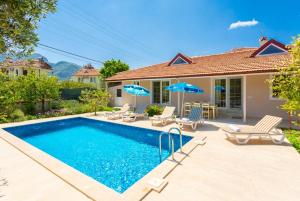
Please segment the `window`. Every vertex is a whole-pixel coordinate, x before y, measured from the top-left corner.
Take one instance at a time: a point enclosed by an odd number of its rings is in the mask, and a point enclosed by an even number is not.
[[[17,68],[15,72],[16,73],[17,77],[19,73]]]
[[[122,89],[117,89],[116,93],[116,97],[122,97]]]
[[[215,105],[217,105],[219,107],[226,107],[226,79],[218,79],[216,80],[215,81]]]
[[[96,78],[95,77],[91,77],[90,80],[90,82],[96,83]]]
[[[138,81],[133,81],[133,84],[136,85],[140,85],[140,82]]]
[[[178,57],[172,64],[172,65],[181,64],[186,64],[189,62],[187,62],[183,59],[180,57]]]
[[[23,75],[27,75],[28,73],[28,71],[23,69]]]
[[[261,52],[258,54],[261,55],[275,54],[277,53],[284,53],[285,51],[273,45],[271,45],[269,46]]]
[[[166,104],[170,102],[170,91],[165,88],[170,85],[170,82],[168,81],[153,81],[152,84],[152,102],[155,104]]]
[[[230,108],[235,109],[240,109],[241,107],[242,93],[242,89],[241,84],[242,86],[241,78],[237,78],[235,79],[230,79]]]

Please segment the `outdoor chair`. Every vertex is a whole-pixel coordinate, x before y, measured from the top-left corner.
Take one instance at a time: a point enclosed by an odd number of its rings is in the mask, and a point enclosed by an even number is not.
[[[117,111],[106,113],[106,117],[111,120],[119,119],[122,118],[122,115],[128,112],[130,108],[130,105],[126,103],[126,105],[125,103],[119,111]]]
[[[128,122],[132,121],[136,121],[137,118],[144,118],[146,116],[145,111],[147,107],[147,105],[139,105],[141,106],[137,106],[135,111],[133,112],[129,112],[122,115],[122,120]]]
[[[191,126],[192,129],[195,130],[197,129],[198,124],[204,124],[204,120],[202,114],[202,108],[200,107],[192,107],[191,111],[188,117],[189,118],[176,119],[176,122],[183,130],[184,126]]]
[[[274,116],[267,115],[261,119],[255,126],[245,126],[240,128],[236,126],[232,125],[230,125],[227,127],[220,128],[225,132],[225,134],[229,139],[231,138],[235,139],[238,144],[247,144],[251,137],[256,136],[257,136],[261,139],[264,135],[265,136],[272,140],[273,143],[277,144],[281,144],[284,142],[285,136],[283,132],[276,128],[280,123],[282,120],[282,118]],[[238,135],[246,135],[246,138],[239,138]],[[277,136],[275,135],[280,136],[279,140],[276,139],[272,136]]]
[[[172,119],[175,109],[175,107],[167,106],[164,109],[164,110],[161,115],[154,115],[154,116],[150,118],[151,122],[152,125],[161,123],[162,125],[166,125],[167,121],[171,119]]]

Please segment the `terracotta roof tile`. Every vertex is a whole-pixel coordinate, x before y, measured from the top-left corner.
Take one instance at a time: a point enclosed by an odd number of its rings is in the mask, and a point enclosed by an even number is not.
[[[201,56],[191,57],[192,61],[192,64],[176,65],[168,66],[169,62],[153,65],[133,70],[121,72],[105,80],[110,81],[130,80],[139,79],[164,78],[186,77],[201,76],[223,75],[236,74],[258,73],[263,72],[275,72],[278,66],[284,65],[288,61],[290,57],[288,53],[264,56],[250,57],[258,48],[240,48],[226,53],[205,56]]]
[[[95,69],[94,67],[89,64],[88,64],[82,68],[73,75],[76,76],[99,76],[100,74],[99,70]]]
[[[21,60],[15,61],[7,59],[6,60],[0,63],[0,68],[3,67],[26,67],[39,68],[43,69],[52,70],[52,68],[49,64],[45,62],[41,59],[25,60]]]

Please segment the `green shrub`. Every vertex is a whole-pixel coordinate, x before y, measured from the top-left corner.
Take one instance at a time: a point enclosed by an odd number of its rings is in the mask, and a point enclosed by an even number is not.
[[[74,89],[87,88],[94,89],[96,88],[94,84],[90,83],[86,83],[71,81],[72,80],[67,80],[65,81],[61,81],[60,84],[60,89]]]
[[[7,119],[7,115],[5,114],[1,114],[0,112],[0,123],[6,123],[10,121]]]
[[[102,112],[103,111],[115,111],[114,108],[107,106],[100,108]]]
[[[10,118],[14,121],[22,121],[26,119],[24,112],[20,109],[16,109],[9,115],[9,119]]]
[[[284,133],[285,131],[286,136],[289,141],[298,152],[300,153],[300,130],[294,130],[284,129]]]
[[[64,100],[63,102],[62,100],[61,106],[66,110],[66,114],[77,114],[91,112],[92,110],[92,108],[88,105],[80,102],[76,100]]]
[[[38,116],[34,115],[26,115],[26,120],[33,120],[38,118]]]
[[[162,113],[163,109],[161,106],[155,105],[149,105],[146,109],[146,113],[147,113],[149,117],[151,117],[155,115],[160,115]]]
[[[51,109],[62,109],[63,108],[62,101],[60,100],[55,101],[51,102]]]

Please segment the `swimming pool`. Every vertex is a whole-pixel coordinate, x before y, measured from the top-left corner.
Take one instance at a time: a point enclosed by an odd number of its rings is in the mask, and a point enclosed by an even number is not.
[[[117,192],[122,193],[158,165],[169,156],[167,136],[163,138],[162,149],[163,147],[162,158],[159,154],[159,137],[160,131],[124,125],[86,118],[78,117],[67,119],[19,126],[4,128],[7,131],[65,163]],[[175,150],[179,149],[179,136],[174,134]],[[183,144],[185,144],[193,138],[183,135]]]

